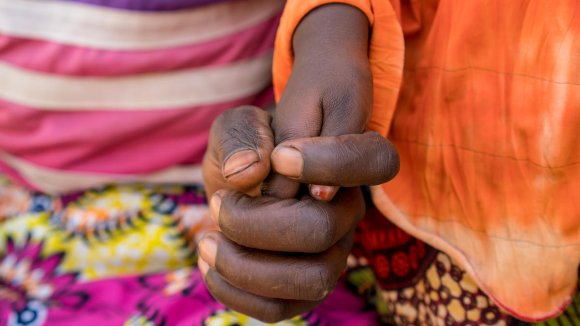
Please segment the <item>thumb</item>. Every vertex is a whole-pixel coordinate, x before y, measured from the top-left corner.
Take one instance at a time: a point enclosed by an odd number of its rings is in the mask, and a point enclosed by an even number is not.
[[[354,134],[330,137],[317,137],[291,140],[278,145],[271,154],[273,170],[299,182],[332,186],[355,187],[365,185],[377,185],[388,181],[395,177],[399,170],[399,157],[395,148],[390,142],[379,134],[373,131],[362,134]]]
[[[208,149],[204,157],[203,166],[203,176],[208,198],[216,191],[223,188],[230,189],[252,195],[259,195],[259,189],[260,185],[270,172],[270,158],[274,141],[270,126],[271,117],[267,112],[259,108],[251,106],[245,106],[224,112],[216,119],[211,128],[208,144]]]

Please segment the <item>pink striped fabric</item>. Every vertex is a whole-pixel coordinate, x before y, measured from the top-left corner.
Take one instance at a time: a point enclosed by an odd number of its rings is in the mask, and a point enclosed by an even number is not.
[[[272,51],[275,33],[282,5],[276,0],[249,0],[244,3],[237,1],[223,1],[201,7],[215,26],[216,19],[227,24],[229,14],[238,21],[246,15],[261,17],[258,13],[243,11],[242,5],[252,5],[268,14],[263,18],[248,17],[247,21],[256,23],[230,31],[225,28],[213,38],[174,46],[161,45],[151,48],[151,42],[147,43],[148,48],[122,49],[87,46],[35,36],[39,30],[31,31],[30,37],[22,28],[16,32],[0,23],[0,67],[4,72],[0,83],[0,170],[21,183],[45,192],[80,190],[70,183],[58,185],[58,178],[27,179],[24,166],[32,165],[46,173],[85,173],[94,176],[103,175],[103,181],[115,176],[122,180],[129,176],[141,175],[145,177],[176,167],[200,164],[206,146],[209,128],[214,118],[225,110],[244,104],[267,105],[273,101],[269,70],[257,69],[255,65],[270,65],[270,61],[262,59]],[[157,16],[166,21],[168,12],[148,11],[147,16],[133,16],[120,9],[61,1],[50,1],[62,7],[59,13],[69,8],[97,18],[101,15],[106,23],[108,12],[117,25],[126,23],[122,15],[127,15],[127,28],[133,28],[131,18],[146,19],[154,23]],[[257,74],[254,78],[241,78],[237,89],[222,89],[216,86],[216,96],[192,98],[186,87],[170,83],[193,81],[192,87],[198,87],[208,78],[203,90],[192,90],[193,94],[213,91],[211,85],[221,85],[215,76],[226,79],[231,66],[231,78],[238,78],[246,73]],[[138,92],[131,89],[136,105],[127,109],[127,101],[115,105],[116,98],[129,90],[112,88],[106,85],[131,85],[127,80],[157,85],[158,96],[154,87],[147,88],[147,98],[152,98],[152,104],[142,103]],[[70,104],[71,94],[58,85],[83,85],[81,98],[103,99],[104,107],[75,107]],[[23,5],[17,9],[25,16],[34,9]],[[43,97],[42,89],[51,89],[50,98]],[[175,86],[186,91],[166,92]],[[10,5],[17,5],[25,0],[14,0]],[[154,178],[157,182],[169,181],[162,178]],[[14,91],[14,85],[24,85]],[[51,16],[47,12],[45,19],[50,20]],[[178,94],[168,99],[167,94]],[[273,4],[280,9],[272,11]],[[186,103],[177,106],[170,103]],[[25,2],[32,7],[35,3]],[[203,98],[213,99],[204,102]],[[222,84],[236,85],[231,82]],[[256,85],[244,85],[252,82]]]
[[[35,109],[0,100],[0,146],[5,152],[38,165],[54,169],[74,171],[120,174],[151,173],[168,167],[178,162],[182,164],[201,163],[207,141],[208,127],[216,116],[229,109],[248,103],[263,105],[272,100],[270,87],[261,93],[233,101],[191,108],[169,108],[159,111],[118,111],[114,110],[81,112],[64,112],[54,111],[42,112]]]
[[[106,77],[170,71],[199,67],[222,65],[263,55],[272,50],[272,43],[264,40],[273,40],[280,15],[276,15],[257,25],[230,35],[199,44],[191,44],[178,47],[136,51],[116,51],[91,48],[55,43],[55,42],[9,36],[0,34],[0,61],[22,68],[45,73],[75,76],[101,76]]]
[[[148,11],[160,11],[175,10],[189,8],[227,1],[228,0],[63,0],[65,1],[78,2],[122,9]]]

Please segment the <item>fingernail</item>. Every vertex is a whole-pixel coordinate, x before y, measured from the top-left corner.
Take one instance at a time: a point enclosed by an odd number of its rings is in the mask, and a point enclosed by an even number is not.
[[[272,156],[272,166],[275,171],[285,176],[292,178],[298,178],[302,176],[304,160],[301,152],[294,148],[286,146],[279,146],[273,151]]]
[[[228,157],[225,162],[222,171],[224,178],[227,178],[240,172],[246,169],[255,163],[259,162],[260,159],[258,154],[253,150],[243,150],[236,152]]]
[[[209,266],[201,257],[199,258],[198,259],[198,267],[204,277],[206,275],[208,270],[209,270]]]
[[[311,185],[310,186],[310,192],[311,196],[318,200],[325,201],[331,201],[336,194],[339,188],[340,187],[333,186]]]
[[[219,226],[219,216],[221,204],[221,197],[219,194],[215,193],[212,197],[210,203],[210,216],[214,222],[215,224]]]
[[[201,258],[211,266],[215,268],[215,261],[217,253],[217,243],[214,239],[209,236],[206,236],[200,241],[199,246],[199,254]]]

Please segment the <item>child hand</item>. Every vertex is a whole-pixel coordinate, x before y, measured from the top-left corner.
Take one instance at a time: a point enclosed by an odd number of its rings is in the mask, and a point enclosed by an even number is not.
[[[368,55],[369,23],[365,15],[357,9],[344,4],[330,4],[318,8],[307,15],[296,29],[293,39],[294,60],[293,71],[286,86],[273,120],[273,126],[277,145],[292,139],[321,136],[336,136],[350,134],[359,134],[363,132],[370,118],[372,106],[372,79]],[[338,183],[328,180],[323,186],[313,185],[310,189],[311,195],[317,199],[330,200],[336,191]],[[274,170],[284,169],[282,165],[274,165]],[[354,161],[349,171],[357,168]]]
[[[334,4],[322,6],[310,13],[299,26],[294,37],[295,63],[293,72],[277,110],[272,124],[279,147],[275,156],[292,149],[293,143],[279,144],[287,140],[320,136],[335,136],[362,133],[370,117],[372,102],[372,82],[367,54],[368,40],[368,22],[365,16],[356,9],[346,5]],[[248,106],[227,112],[218,118],[212,127],[208,150],[204,159],[204,179],[209,198],[217,189],[226,188],[254,195],[259,195],[261,190],[270,195],[285,198],[294,197],[299,186],[273,176],[262,190],[259,186],[270,172],[269,157],[274,145],[270,128],[271,116],[258,108]],[[330,200],[338,188],[323,169],[328,187],[313,186],[310,191],[315,199]],[[292,164],[286,164],[281,160],[274,160],[273,170],[295,178]],[[234,140],[251,131],[255,133],[253,138],[242,144]],[[350,169],[345,167],[346,174],[356,167],[357,162],[341,162],[351,164]],[[229,130],[227,136],[214,131],[222,129]],[[341,179],[348,176],[342,172]],[[326,196],[320,196],[325,191]]]

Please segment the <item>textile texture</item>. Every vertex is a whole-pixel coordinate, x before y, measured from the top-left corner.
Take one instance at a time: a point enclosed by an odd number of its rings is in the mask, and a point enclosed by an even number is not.
[[[210,227],[208,210],[201,187],[127,185],[105,187],[63,196],[51,196],[29,191],[0,177],[0,325],[146,325],[150,326],[173,325],[264,325],[256,320],[229,310],[213,299],[205,287],[200,273],[195,267],[196,262],[195,239],[200,230]],[[377,325],[377,315],[372,308],[342,281],[329,298],[320,307],[302,316],[283,322],[278,325]]]

